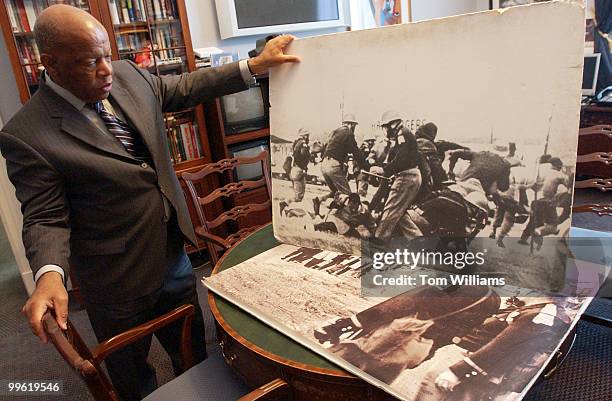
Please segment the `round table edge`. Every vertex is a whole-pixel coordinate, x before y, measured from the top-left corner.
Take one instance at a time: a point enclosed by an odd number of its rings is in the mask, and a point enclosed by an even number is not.
[[[343,370],[336,370],[321,368],[311,365],[305,364],[281,357],[275,354],[265,350],[249,341],[243,337],[224,320],[216,304],[215,295],[212,291],[208,291],[208,302],[214,318],[221,327],[236,341],[260,355],[277,363],[290,367],[309,371],[309,372],[345,378],[360,380],[355,376]],[[225,259],[241,242],[246,240],[251,236],[273,224],[267,223],[251,233],[242,240],[238,242],[228,249],[215,265],[212,271],[211,275],[216,274],[218,269]]]

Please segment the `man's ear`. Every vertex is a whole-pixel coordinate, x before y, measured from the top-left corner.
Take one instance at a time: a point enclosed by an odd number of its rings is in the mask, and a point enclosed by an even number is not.
[[[40,53],[40,59],[42,64],[45,68],[51,75],[55,75],[56,70],[57,66],[57,61],[55,57],[50,54],[46,53],[42,53],[41,55]]]

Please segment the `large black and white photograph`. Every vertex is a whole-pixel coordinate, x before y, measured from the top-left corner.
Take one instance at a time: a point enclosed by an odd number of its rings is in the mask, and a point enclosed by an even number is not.
[[[584,13],[580,4],[555,2],[508,9],[502,13],[493,11],[405,25],[298,40],[291,45],[291,51],[307,60],[291,69],[282,67],[271,72],[271,130],[274,234],[281,242],[360,255],[363,240],[411,242],[419,238],[453,238],[457,249],[468,249],[473,239],[488,251],[486,269],[510,271],[517,283],[531,280],[550,282],[555,267],[542,262],[541,247],[553,247],[569,228],[579,115]],[[541,25],[565,28],[542,30]]]
[[[434,400],[518,400],[548,362],[587,306],[600,285],[597,267],[580,262],[580,288],[575,288],[571,296],[551,296],[534,290],[507,285],[497,287],[470,285],[443,288],[432,286],[420,286],[394,297],[364,297],[360,290],[360,278],[366,271],[357,256],[316,249],[282,244],[204,280],[204,285],[212,291],[303,345],[345,369],[384,389],[400,399],[425,401]],[[433,274],[426,269],[417,269],[418,274]]]

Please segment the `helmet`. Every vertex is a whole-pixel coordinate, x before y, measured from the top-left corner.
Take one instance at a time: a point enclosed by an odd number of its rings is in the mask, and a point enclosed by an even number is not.
[[[303,128],[300,128],[298,131],[298,136],[301,137],[307,137],[311,134],[310,133],[307,129]]]
[[[343,119],[342,123],[349,123],[358,124],[358,123],[354,114],[348,113]]]
[[[563,167],[563,163],[560,158],[556,157],[552,157],[549,161],[550,164],[554,167],[559,168],[559,169]]]
[[[437,134],[438,128],[434,123],[430,122],[428,122],[418,128],[415,134],[416,138],[425,138],[431,141],[435,140]]]
[[[402,120],[398,113],[394,111],[387,111],[382,115],[380,124],[383,126],[395,121],[400,121]]]

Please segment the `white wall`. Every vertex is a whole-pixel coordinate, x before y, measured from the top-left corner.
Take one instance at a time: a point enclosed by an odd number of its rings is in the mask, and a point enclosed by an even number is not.
[[[21,106],[12,68],[4,39],[0,37],[0,119],[7,122],[10,118]],[[1,128],[3,124],[0,123]]]

